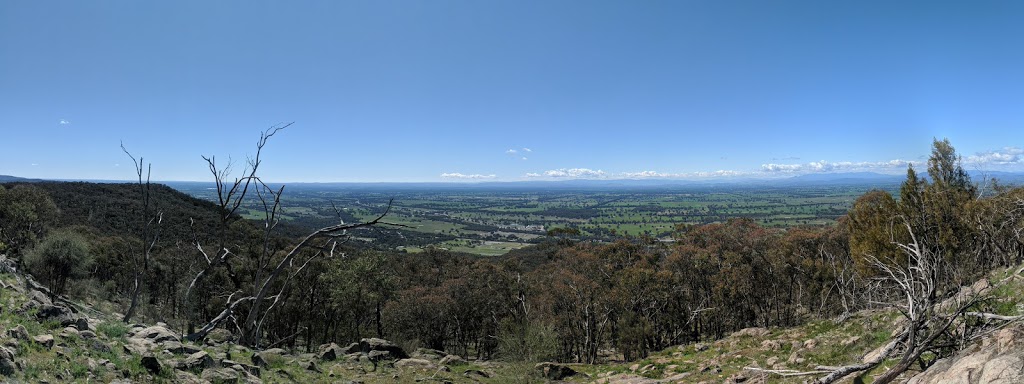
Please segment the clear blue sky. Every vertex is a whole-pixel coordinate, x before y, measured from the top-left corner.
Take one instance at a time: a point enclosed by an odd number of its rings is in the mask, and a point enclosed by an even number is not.
[[[260,131],[279,122],[296,122],[266,146],[264,177],[276,181],[430,181],[555,179],[577,177],[716,177],[712,174],[763,176],[865,170],[896,173],[927,155],[933,137],[948,137],[972,169],[1024,171],[1024,1],[593,1],[430,1],[239,2],[61,1],[3,1],[0,8],[0,174],[49,178],[129,179],[133,175],[119,142],[153,164],[154,180],[210,180],[200,155],[232,156],[238,164],[251,154]]]

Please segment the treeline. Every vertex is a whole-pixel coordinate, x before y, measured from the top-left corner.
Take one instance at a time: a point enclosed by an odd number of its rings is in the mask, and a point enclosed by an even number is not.
[[[996,182],[969,180],[949,142],[936,140],[925,178],[911,167],[898,197],[883,191],[871,191],[860,197],[848,214],[829,227],[768,229],[747,218],[718,223],[675,227],[673,243],[642,236],[604,243],[581,238],[576,231],[552,231],[545,242],[495,258],[480,258],[432,248],[414,255],[353,248],[329,239],[292,252],[300,240],[293,229],[274,235],[272,221],[249,221],[230,214],[229,205],[201,202],[163,187],[154,189],[154,200],[163,216],[162,233],[154,249],[140,313],[192,333],[224,315],[227,320],[214,325],[239,334],[252,332],[259,347],[280,346],[309,351],[326,342],[343,343],[369,336],[384,337],[411,347],[430,347],[470,357],[591,362],[619,356],[631,361],[672,345],[716,339],[742,328],[791,326],[816,318],[840,316],[885,301],[888,294],[876,284],[882,266],[909,262],[899,245],[911,245],[943,257],[937,278],[943,295],[997,266],[1020,263],[1024,257],[1024,189],[999,187]],[[146,208],[132,197],[139,186],[75,183],[13,184],[0,189],[0,247],[13,257],[35,258],[52,228],[70,229],[84,237],[94,265],[85,272],[76,272],[66,292],[100,296],[125,306],[139,264],[134,256],[144,244],[136,229],[144,223]],[[240,325],[251,302],[237,299],[268,281],[266,301],[255,328]],[[288,270],[278,280],[267,279],[279,264]]]

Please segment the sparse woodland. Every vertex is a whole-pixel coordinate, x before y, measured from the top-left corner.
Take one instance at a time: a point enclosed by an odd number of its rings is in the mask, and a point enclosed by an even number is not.
[[[407,348],[424,347],[481,359],[594,363],[614,359],[636,360],[671,346],[714,340],[748,327],[789,327],[817,319],[842,319],[864,308],[897,308],[906,319],[885,357],[897,358],[902,369],[953,353],[981,330],[982,323],[970,320],[992,313],[983,292],[957,297],[961,286],[970,285],[993,269],[1024,262],[1024,189],[1004,187],[992,180],[970,180],[949,141],[935,141],[926,169],[910,169],[898,196],[875,190],[857,199],[847,216],[825,228],[768,229],[744,218],[700,226],[677,225],[674,243],[628,237],[612,243],[591,242],[570,230],[552,232],[546,242],[494,258],[480,258],[433,248],[413,255],[357,249],[345,243],[346,236],[361,230],[388,231],[387,206],[381,206],[378,220],[333,225],[306,231],[306,237],[285,236],[279,228],[280,196],[289,190],[265,184],[259,174],[263,150],[271,151],[279,127],[262,133],[255,156],[243,165],[222,163],[212,156],[204,158],[218,189],[218,201],[200,201],[148,180],[149,166],[137,158],[138,184],[36,183],[0,185],[0,250],[67,295],[115,302],[125,321],[163,321],[193,340],[218,327],[234,333],[237,342],[255,348],[279,347],[312,352],[322,343],[347,343],[365,337],[383,337]],[[819,373],[820,382],[828,382],[878,364],[855,362]],[[235,212],[243,200],[258,201],[265,214],[263,220],[243,220]],[[88,252],[88,266],[61,259],[69,252]]]

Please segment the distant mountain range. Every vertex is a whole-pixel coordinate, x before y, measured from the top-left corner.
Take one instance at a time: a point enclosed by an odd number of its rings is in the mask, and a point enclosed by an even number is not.
[[[13,182],[34,182],[43,181],[39,179],[31,179],[12,176],[4,175],[0,175],[0,183]]]
[[[332,188],[356,190],[398,190],[437,189],[457,190],[478,189],[484,190],[499,189],[505,190],[532,189],[569,190],[576,189],[662,189],[708,187],[743,186],[756,187],[834,185],[870,185],[882,188],[897,185],[905,179],[904,175],[883,174],[870,172],[857,172],[855,173],[818,173],[776,178],[735,177],[698,180],[664,179],[587,179],[555,180],[460,182],[340,182],[312,183],[296,182],[286,183],[289,189],[315,189]],[[975,182],[994,178],[1003,184],[1024,185],[1024,172],[993,172],[970,171],[970,175]],[[0,175],[0,182],[79,181],[113,183],[122,183],[127,181],[97,180],[46,180]],[[159,181],[178,190],[213,187],[213,182]]]

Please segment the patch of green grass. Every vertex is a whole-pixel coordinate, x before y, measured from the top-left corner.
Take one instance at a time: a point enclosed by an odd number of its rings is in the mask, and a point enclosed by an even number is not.
[[[96,328],[98,333],[112,339],[121,339],[128,333],[129,329],[128,325],[121,322],[116,322],[109,321],[98,324]]]

